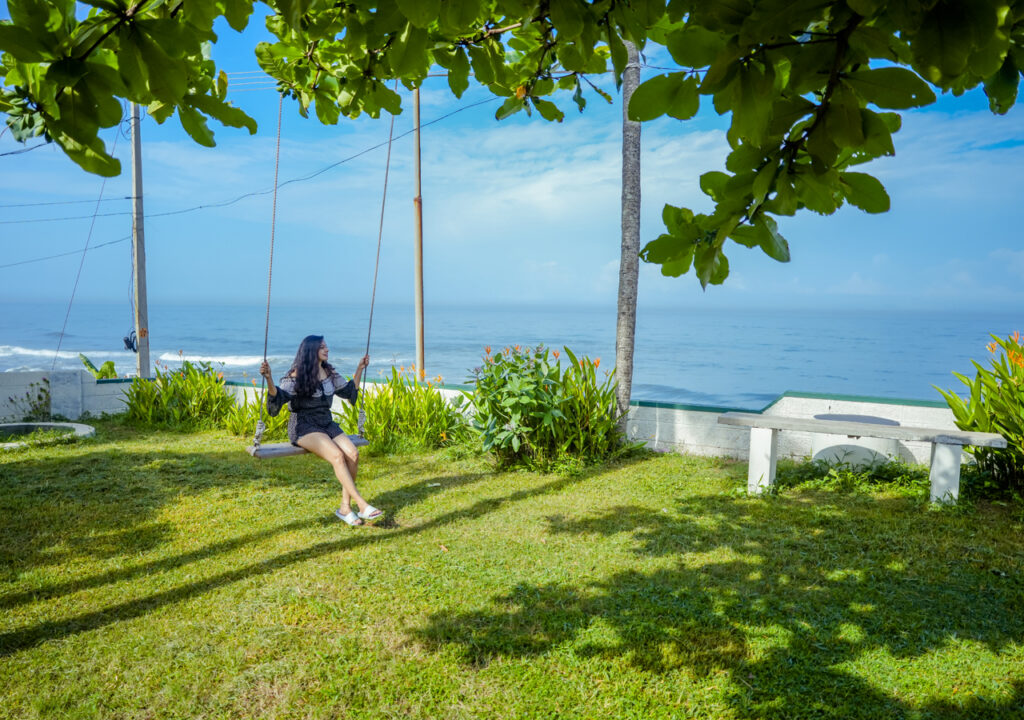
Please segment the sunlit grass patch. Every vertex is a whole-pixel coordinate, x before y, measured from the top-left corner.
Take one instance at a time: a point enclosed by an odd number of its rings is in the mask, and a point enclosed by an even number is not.
[[[767,498],[746,498],[744,463],[652,454],[570,475],[496,471],[480,458],[454,459],[450,454],[362,455],[358,483],[369,500],[389,513],[382,527],[351,529],[333,518],[340,492],[325,463],[309,456],[259,462],[245,454],[242,441],[222,433],[140,433],[104,420],[95,439],[54,449],[24,449],[0,459],[0,677],[2,718],[262,717],[579,718],[1018,717],[1024,700],[1024,552],[1019,508],[978,503],[954,512],[933,512],[916,496],[879,490],[785,489]]]

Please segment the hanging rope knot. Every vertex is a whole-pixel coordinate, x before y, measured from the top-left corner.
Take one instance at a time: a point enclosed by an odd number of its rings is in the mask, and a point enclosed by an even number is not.
[[[359,409],[357,425],[357,431],[358,435],[363,436],[364,434],[364,428],[366,416],[364,408],[363,409],[362,404]]]
[[[254,438],[254,446],[259,448],[265,429],[266,431],[266,426],[262,419],[257,422]]]

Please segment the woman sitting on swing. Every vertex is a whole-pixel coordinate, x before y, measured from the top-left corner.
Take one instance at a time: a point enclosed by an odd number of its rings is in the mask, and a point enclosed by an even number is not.
[[[340,396],[354,405],[358,394],[358,388],[363,371],[369,364],[369,355],[364,356],[359,362],[353,379],[346,382],[328,362],[328,348],[322,336],[310,335],[302,340],[292,365],[279,386],[275,386],[268,362],[264,359],[259,371],[268,383],[267,409],[271,416],[277,416],[284,404],[288,402],[291,411],[288,432],[291,443],[329,461],[342,488],[341,506],[334,514],[352,527],[383,518],[383,512],[369,504],[358,492],[355,483],[358,466],[358,450],[332,417],[331,410],[334,395]],[[352,509],[352,501],[357,505],[358,513]]]

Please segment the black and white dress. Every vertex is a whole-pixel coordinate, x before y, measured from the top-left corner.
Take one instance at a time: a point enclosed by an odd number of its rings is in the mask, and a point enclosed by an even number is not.
[[[312,396],[295,394],[295,377],[286,375],[276,387],[276,395],[267,397],[267,410],[272,417],[278,415],[284,404],[288,403],[291,413],[288,428],[289,441],[295,446],[298,439],[307,434],[317,432],[325,433],[332,439],[344,433],[331,414],[334,394],[355,405],[358,394],[358,390],[352,380],[347,381],[336,372],[321,381],[319,388]]]

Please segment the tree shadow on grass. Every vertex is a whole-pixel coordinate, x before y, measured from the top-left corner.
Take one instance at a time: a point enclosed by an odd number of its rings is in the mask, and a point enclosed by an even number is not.
[[[551,531],[580,538],[633,534],[638,555],[670,558],[672,566],[651,572],[618,572],[604,580],[580,585],[518,585],[507,595],[493,599],[501,609],[491,612],[439,613],[416,635],[432,647],[460,646],[464,661],[478,667],[499,656],[536,657],[568,644],[574,653],[624,659],[642,671],[659,674],[681,669],[697,677],[724,670],[735,681],[730,700],[738,716],[756,718],[841,717],[879,718],[924,717],[1020,717],[1024,706],[1021,683],[1016,680],[1008,696],[997,699],[974,698],[962,706],[942,700],[916,705],[880,689],[885,682],[897,684],[907,678],[902,669],[933,652],[982,645],[993,653],[1018,652],[1024,637],[1023,591],[1020,577],[1000,577],[965,560],[957,543],[934,543],[934,534],[956,535],[959,526],[906,500],[877,501],[874,507],[823,507],[797,499],[745,500],[715,497],[681,499],[672,514],[639,507],[618,507],[586,520],[549,517]],[[908,695],[946,694],[930,679],[909,679]],[[848,668],[857,663],[880,668],[878,681],[869,682]],[[602,625],[610,629],[613,640],[594,643],[590,629]],[[905,507],[911,529],[892,523]]]
[[[547,495],[559,492],[587,478],[606,471],[599,468],[589,475],[568,478],[556,477],[541,485],[514,491],[505,496],[479,500],[466,507],[456,508],[413,527],[385,530],[384,534],[371,532],[348,534],[342,539],[318,542],[172,588],[59,620],[48,620],[0,634],[0,658],[41,643],[100,628],[118,622],[140,617],[159,609],[245,580],[270,574],[297,564],[344,551],[356,550],[364,545],[379,544],[382,540],[402,538],[459,522],[478,519],[511,503],[532,502]],[[162,561],[155,570],[168,569],[228,551],[247,539],[238,538]],[[51,594],[91,587],[148,573],[144,565],[120,572],[101,575],[69,584],[67,588],[55,587],[50,589]],[[414,497],[429,490],[439,479],[449,486],[470,484],[484,477],[478,473],[422,479],[407,497]],[[266,537],[295,528],[282,526],[265,531]],[[23,594],[10,596],[4,601],[9,605],[25,600]]]
[[[185,494],[199,493],[215,488],[225,492],[246,492],[257,486],[306,483],[303,474],[262,469],[234,453],[109,448],[5,462],[0,480],[0,570],[11,578],[30,568],[64,564],[79,556],[101,559],[124,554],[135,555],[151,551],[167,541],[173,528],[157,519],[163,507]]]

